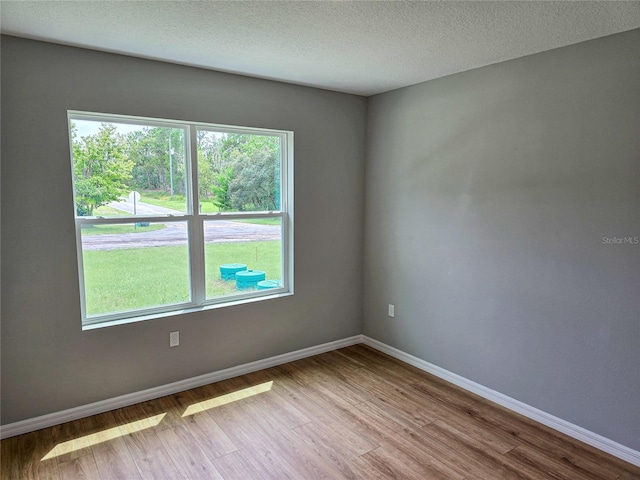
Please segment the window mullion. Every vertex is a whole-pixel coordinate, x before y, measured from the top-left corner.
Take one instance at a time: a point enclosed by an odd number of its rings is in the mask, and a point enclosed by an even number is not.
[[[188,187],[188,194],[190,201],[190,207],[192,214],[192,219],[189,223],[189,243],[191,282],[192,301],[197,305],[202,305],[205,299],[205,261],[204,244],[203,221],[200,213],[198,188],[197,129],[195,125],[190,125],[188,130],[189,132],[189,148],[188,155],[190,159],[190,166],[189,171],[190,181]]]

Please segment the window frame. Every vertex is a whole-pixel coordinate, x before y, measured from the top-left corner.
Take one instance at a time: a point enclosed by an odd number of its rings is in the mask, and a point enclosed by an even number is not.
[[[293,294],[293,202],[294,198],[293,171],[294,131],[217,124],[201,122],[68,110],[67,114],[75,227],[76,249],[77,253],[82,329],[90,329],[188,313],[197,311],[277,298]],[[90,216],[78,216],[76,208],[76,196],[71,125],[72,120],[86,120],[99,122],[182,129],[185,133],[186,213],[178,215],[136,215],[112,217]],[[187,244],[189,263],[189,283],[190,301],[90,316],[87,316],[82,236],[82,225],[134,224],[140,222],[159,222],[166,223],[187,222]],[[280,209],[273,211],[201,213],[198,192],[198,134],[199,130],[206,131],[254,135],[276,136],[280,138]],[[251,219],[278,218],[281,222],[281,287],[237,293],[210,298],[206,298],[205,273],[205,252],[204,223],[210,221]]]

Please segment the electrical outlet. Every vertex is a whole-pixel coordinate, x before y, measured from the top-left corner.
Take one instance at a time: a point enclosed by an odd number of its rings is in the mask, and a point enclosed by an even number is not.
[[[179,331],[174,331],[176,332],[170,332],[170,347],[180,346],[179,345]]]
[[[388,316],[391,317],[395,317],[395,307],[393,304],[389,304],[388,307]]]

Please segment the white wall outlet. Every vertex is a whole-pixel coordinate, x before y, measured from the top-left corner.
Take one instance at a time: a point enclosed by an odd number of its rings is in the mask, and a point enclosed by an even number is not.
[[[388,307],[388,316],[391,317],[395,317],[395,307],[393,304],[389,304]]]
[[[179,331],[174,331],[176,332],[170,332],[170,347],[174,347],[179,345]]]

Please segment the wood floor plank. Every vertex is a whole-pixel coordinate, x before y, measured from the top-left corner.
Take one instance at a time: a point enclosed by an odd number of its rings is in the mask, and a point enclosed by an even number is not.
[[[415,463],[420,464],[422,469],[429,469],[435,472],[440,472],[449,478],[462,478],[459,472],[439,461],[427,451],[412,443],[416,434],[419,430],[404,429],[387,417],[388,422],[383,421],[382,417],[376,418],[369,416],[361,411],[364,404],[353,406],[319,384],[305,386],[310,393],[308,394],[312,400],[331,412],[338,421],[349,425],[356,435],[360,436],[387,449],[392,450],[407,463]],[[371,466],[370,460],[367,465]]]
[[[353,356],[374,370],[384,374],[384,378],[389,377],[404,383],[421,382],[430,377],[436,378],[419,369],[365,345],[361,344],[352,347],[348,347],[349,354]]]
[[[97,446],[92,447],[93,456],[99,473],[101,478],[117,480],[134,480],[142,478],[129,450],[126,442],[124,438],[116,438]]]
[[[350,379],[348,375],[345,375],[340,378],[336,377],[330,381],[324,381],[316,382],[316,384],[330,388],[334,393],[342,398],[342,400],[352,405],[354,405],[371,400],[374,396],[371,392],[372,388],[363,388],[362,384],[357,384]]]
[[[313,393],[310,391],[305,395],[302,388],[291,390],[283,385],[279,385],[273,389],[281,395],[286,397],[300,409],[308,413],[313,419],[314,430],[320,435],[331,440],[334,444],[335,448],[352,456],[359,456],[380,446],[369,438],[365,437],[355,430],[345,418],[341,418],[339,410],[331,409],[327,409],[313,399]],[[301,431],[305,431],[304,427]]]
[[[247,404],[239,407],[243,415],[251,420],[252,424],[262,437],[271,444],[280,457],[286,460],[298,474],[298,478],[336,479],[342,477],[339,473],[331,464],[326,462],[312,449],[307,447],[303,442],[299,442],[294,434],[280,422],[279,417],[268,410],[264,410],[255,404]]]
[[[165,414],[161,413],[152,416],[144,409],[141,403],[113,411],[113,415],[119,423],[119,429],[132,459],[138,471],[143,478],[162,478],[163,470],[179,478],[179,472],[169,458],[167,453],[154,431],[164,418]]]
[[[312,357],[326,372],[330,373],[332,379],[346,380],[345,375],[351,372],[357,371],[367,366],[356,360],[353,360],[347,356],[336,351],[331,351]]]
[[[355,365],[360,368],[368,366],[368,363],[361,361],[353,355],[354,347],[358,346],[350,346],[328,352],[333,355],[341,357],[344,361]]]
[[[125,407],[112,411],[114,417],[118,423],[118,427],[124,435],[137,432],[141,429],[153,428],[162,420],[162,414],[152,417],[143,409],[141,404],[136,404]]]
[[[321,381],[331,381],[332,379],[330,373],[325,371],[320,364],[311,357],[274,367],[273,370],[284,379],[288,379],[300,385],[304,385]]]
[[[234,451],[223,456],[217,458],[213,460],[215,466],[225,480],[244,480],[248,479],[257,480],[265,480],[265,478],[260,471],[249,462],[242,453],[238,451]]]
[[[529,467],[502,455],[494,454],[492,450],[484,450],[475,445],[466,438],[453,434],[448,429],[443,429],[434,423],[422,428],[423,432],[432,439],[431,448],[438,451],[439,457],[444,459],[451,466],[464,465],[466,471],[466,475],[472,478],[481,478],[485,480],[504,479],[526,479],[533,480],[550,479],[546,472]]]
[[[214,465],[204,453],[186,428],[182,426],[156,431],[157,435],[182,476],[190,480],[224,480]]]
[[[111,411],[88,417],[79,420],[79,427],[83,435],[90,445],[91,453],[94,458],[96,466],[100,476],[111,479],[134,480],[139,479],[140,475],[127,447],[119,422]],[[64,456],[59,458],[63,460]]]
[[[589,471],[593,471],[606,478],[614,478],[626,469],[640,474],[640,468],[631,465],[623,461],[566,436],[534,421],[507,410],[503,407],[483,400],[479,402],[470,411],[471,416],[485,429],[495,432],[502,432],[515,438],[521,443],[541,451],[550,458],[565,463],[575,464]]]
[[[309,423],[291,430],[296,435],[327,463],[331,465],[346,479],[355,479],[359,478],[359,470],[354,465],[353,460],[361,455],[353,450],[352,446],[346,442],[341,442],[339,438],[326,434],[321,426],[314,423]]]
[[[561,462],[548,456],[536,449],[527,445],[520,445],[508,453],[507,456],[527,465],[531,466],[544,473],[551,478],[558,480],[603,480],[607,478],[600,475],[595,472],[584,469],[577,465],[566,462]]]
[[[407,418],[417,426],[423,426],[433,422],[438,418],[429,411],[428,404],[421,402],[421,398],[412,391],[401,386],[391,384],[378,378],[375,374],[364,369],[348,377],[350,381],[364,389],[367,389],[370,394],[368,400],[382,408],[391,408],[399,412],[403,412]]]
[[[59,463],[60,477],[62,479],[87,480],[101,480],[93,455],[85,455],[77,457],[70,457],[64,460]],[[112,477],[106,477],[107,479]]]
[[[298,475],[294,468],[278,454],[269,440],[260,433],[239,409],[241,405],[226,405],[207,411],[207,412],[245,456],[253,468],[258,469],[267,479],[286,479],[297,480]]]
[[[640,480],[640,474],[636,474],[629,471],[625,471],[615,480]]]
[[[124,437],[131,456],[136,465],[141,476],[145,479],[180,478],[184,478],[178,468],[171,459],[169,454],[155,432],[152,428],[129,433]]]
[[[273,417],[280,424],[281,428],[289,430],[310,422],[310,418],[303,412],[285,398],[279,395],[272,390],[256,396],[251,404],[246,405],[251,406],[253,410],[257,409],[262,411]]]
[[[207,412],[203,411],[199,411],[187,416],[182,417],[182,424],[190,431],[196,442],[212,460],[239,450],[233,442]]]
[[[402,477],[390,477],[388,472],[385,468],[380,469],[380,465],[369,457],[364,455],[351,460],[351,468],[354,469],[358,479],[365,480],[386,480],[395,479],[400,480]]]
[[[17,441],[18,437],[11,437],[1,441],[0,444],[0,478],[11,480],[18,479],[20,471],[19,458],[19,451],[17,445]]]
[[[177,394],[163,397],[141,403],[140,406],[148,417],[153,417],[159,415],[163,415],[162,421],[155,427],[156,431],[175,428],[183,425],[182,415],[185,409],[181,406],[186,402],[185,397],[187,396],[185,392],[181,392]]]
[[[394,478],[410,480],[422,480],[426,478],[433,480],[448,480],[452,478],[437,470],[438,469],[429,468],[417,462],[408,460],[397,450],[380,447],[362,456],[369,460],[377,469],[385,474],[389,478]]]
[[[412,383],[409,388],[431,402],[435,402],[461,413],[465,413],[470,409],[474,408],[480,398],[475,396],[472,397],[468,394],[465,395],[460,389],[452,385],[445,385],[440,382],[428,381],[423,380],[421,383]]]
[[[37,479],[56,480],[60,478],[59,471],[59,457],[50,455],[54,447],[52,431],[49,427],[41,430],[18,436],[17,439],[17,451],[18,455],[17,468],[20,479]]]
[[[93,420],[89,417],[54,426],[51,430],[53,442],[55,445],[55,453],[61,460],[68,460],[91,454],[91,440],[90,435],[95,432],[91,430],[87,431],[87,429],[91,424]]]
[[[489,431],[483,430],[478,426],[469,421],[464,422],[464,419],[451,418],[447,418],[442,420],[437,420],[434,424],[451,433],[460,435],[462,431],[466,437],[485,448],[490,448],[498,453],[505,454],[521,444],[513,439],[503,437],[498,435],[494,435]]]
[[[442,461],[430,449],[425,447],[431,439],[426,438],[421,429],[412,424],[408,424],[391,409],[382,409],[372,403],[365,403],[357,406],[358,410],[367,417],[370,427],[370,431],[377,431],[378,441],[387,452],[393,452],[396,457],[409,464],[418,464],[422,470],[430,471],[432,476],[444,476],[445,478],[461,480],[464,476],[460,470]]]

